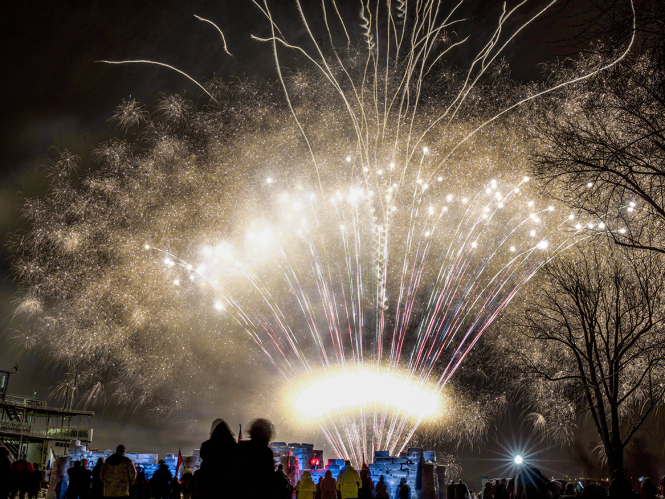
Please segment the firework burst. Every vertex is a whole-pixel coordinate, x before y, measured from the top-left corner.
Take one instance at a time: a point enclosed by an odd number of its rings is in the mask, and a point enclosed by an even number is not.
[[[279,75],[278,86],[214,80],[203,86],[212,104],[200,111],[179,96],[166,96],[151,115],[135,101],[124,102],[114,117],[125,130],[141,130],[135,141],[114,140],[97,148],[96,157],[104,166],[78,183],[71,178],[77,159],[65,153],[52,167],[52,187],[47,197],[27,201],[23,213],[32,229],[13,238],[14,270],[18,283],[17,312],[26,318],[28,342],[45,345],[55,359],[84,372],[97,391],[100,378],[112,382],[117,399],[147,404],[176,400],[179,410],[226,378],[228,366],[245,361],[236,331],[246,333],[282,375],[308,385],[340,375],[386,376],[439,395],[474,345],[522,286],[550,256],[569,244],[571,235],[559,228],[568,222],[528,193],[522,174],[528,147],[521,135],[528,105],[507,117],[503,113],[544,93],[536,87],[519,88],[495,71],[501,49],[522,29],[501,40],[503,26],[516,11],[503,11],[494,34],[465,72],[443,65],[443,55],[458,44],[440,42],[444,31],[458,22],[456,8],[444,15],[438,2],[425,1],[412,14],[406,4],[362,4],[364,47],[337,50],[325,16],[330,53],[310,53],[289,43],[272,19],[267,4],[258,6],[271,24],[272,36],[262,40],[272,45]],[[369,461],[375,448],[399,452],[412,437],[424,415],[382,402],[356,410],[332,407],[318,421],[337,454],[359,461]],[[310,68],[285,76],[279,58],[282,50],[293,50],[309,59]],[[303,13],[306,31],[316,40]],[[388,30],[379,37],[378,25]]]

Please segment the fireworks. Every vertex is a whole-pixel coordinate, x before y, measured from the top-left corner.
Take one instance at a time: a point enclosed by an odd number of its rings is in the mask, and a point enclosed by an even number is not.
[[[488,79],[503,44],[498,44],[503,25],[516,10],[504,13],[491,40],[465,72],[441,65],[440,35],[455,22],[455,9],[444,16],[437,2],[425,2],[420,12],[429,13],[411,27],[402,22],[411,12],[401,1],[395,13],[376,7],[388,22],[387,49],[376,43],[377,18],[364,3],[365,47],[341,56],[330,35],[334,58],[310,54],[289,44],[275,25],[266,6],[260,7],[270,24],[280,87],[241,82],[233,86],[216,79],[203,86],[212,104],[200,112],[179,96],[165,97],[151,116],[134,101],[123,103],[115,117],[124,128],[142,130],[135,144],[115,139],[95,151],[103,167],[79,184],[69,178],[77,159],[66,154],[52,168],[52,189],[44,200],[28,200],[23,211],[33,227],[13,240],[15,274],[19,285],[16,311],[30,318],[26,342],[44,344],[56,360],[69,364],[91,384],[111,380],[117,398],[149,405],[177,398],[176,410],[186,410],[193,397],[209,394],[247,354],[236,332],[247,333],[273,366],[289,380],[299,380],[320,395],[338,382],[370,393],[358,412],[349,400],[321,407],[311,398],[301,398],[304,413],[316,409],[321,427],[338,454],[358,462],[370,460],[374,448],[398,452],[409,442],[422,418],[447,411],[443,389],[480,337],[547,258],[569,244],[569,235],[559,229],[576,224],[533,198],[521,173],[528,148],[522,138],[520,113],[497,119],[506,110],[505,101],[525,103],[539,94],[538,89],[519,89],[495,75]],[[296,50],[309,58],[312,67],[286,76],[279,67],[280,46]],[[414,411],[407,392],[417,386],[428,408]],[[401,400],[388,401],[376,391],[383,379]]]

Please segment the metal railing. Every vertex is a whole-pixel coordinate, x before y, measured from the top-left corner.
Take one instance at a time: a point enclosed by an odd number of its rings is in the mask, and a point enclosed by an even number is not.
[[[87,427],[74,426],[64,427],[49,427],[47,426],[5,421],[0,421],[0,434],[4,433],[19,436],[59,440],[76,440],[91,441],[92,433],[92,429]]]
[[[28,408],[40,409],[47,410],[47,405],[46,401],[38,400],[32,397],[28,397],[11,395],[7,395],[4,401],[14,405],[16,405]]]

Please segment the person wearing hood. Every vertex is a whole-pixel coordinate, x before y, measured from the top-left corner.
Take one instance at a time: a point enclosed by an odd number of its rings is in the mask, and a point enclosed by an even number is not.
[[[226,491],[228,497],[235,497],[237,491],[238,445],[227,423],[222,419],[216,419],[211,426],[210,439],[202,443],[200,451],[201,463],[200,469],[195,472],[194,479],[195,496],[204,499],[210,499],[218,497],[221,483]]]
[[[389,499],[390,493],[388,486],[384,480],[384,476],[380,474],[379,482],[377,482],[375,489],[376,499]]]
[[[361,480],[362,486],[362,495],[363,499],[372,499],[374,490],[374,484],[370,476],[370,471],[367,464],[363,463],[360,473]]]
[[[152,496],[156,499],[168,499],[171,491],[171,483],[173,479],[173,476],[168,467],[163,459],[160,459],[158,468],[155,472],[150,480],[150,487],[152,492]]]
[[[331,470],[326,470],[325,475],[321,483],[321,491],[322,499],[337,499],[337,491],[336,482],[332,475]]]
[[[341,499],[357,499],[359,496],[359,491],[362,486],[362,481],[359,474],[349,462],[344,473],[338,476],[337,487],[341,495]]]
[[[309,471],[304,471],[301,477],[296,486],[296,499],[314,499],[316,492],[316,486],[312,480],[311,475]]]
[[[100,477],[104,486],[104,497],[111,498],[124,498],[129,497],[129,492],[130,486],[136,481],[136,470],[132,461],[125,456],[126,449],[124,445],[119,445],[116,450],[116,453],[110,456],[102,466]]]
[[[238,446],[240,458],[239,467],[239,478],[240,496],[246,498],[267,499],[275,496],[275,484],[274,475],[275,469],[273,453],[269,446],[273,431],[272,423],[266,419],[260,418],[251,422],[249,432],[251,440],[243,440]]]

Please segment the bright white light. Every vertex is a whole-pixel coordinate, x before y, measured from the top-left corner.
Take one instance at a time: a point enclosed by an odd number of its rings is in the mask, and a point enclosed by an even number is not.
[[[622,228],[622,229],[619,230],[619,233],[623,234],[627,231],[626,230]]]
[[[513,246],[511,246],[510,249],[511,252],[515,252],[516,250],[517,249]]]
[[[471,247],[474,248],[478,247],[477,246],[477,242],[475,241],[471,243]]]
[[[428,147],[424,147],[423,149],[423,153],[426,154],[429,152],[429,148]]]
[[[439,176],[437,180],[439,181],[437,182],[441,182],[443,181],[443,177],[441,176]]]
[[[178,279],[176,279],[173,281],[174,285],[178,286],[180,284],[180,280]]]
[[[542,250],[547,248],[548,247],[548,243],[546,240],[542,240],[537,244],[537,248]]]
[[[635,207],[635,202],[631,202],[629,203],[630,207]]]
[[[526,177],[523,177],[523,182],[527,182],[529,181],[529,177],[528,176],[524,176]]]
[[[222,303],[218,301],[219,302],[215,302],[214,307],[217,310],[221,310],[223,309],[223,305]]]
[[[468,200],[467,198],[463,198],[462,201],[463,204],[466,204]]]
[[[349,156],[347,156],[346,159],[347,162],[351,162],[351,157]]]
[[[391,170],[394,169],[395,165],[394,163],[390,163],[390,165],[389,165]]]
[[[269,244],[272,238],[272,236],[271,232],[268,228],[264,228],[257,236],[257,241],[260,246],[265,247]]]
[[[521,465],[523,462],[523,458],[521,456],[517,455],[516,457],[515,455],[514,461],[516,465]]]
[[[382,374],[372,371],[360,371],[335,375],[308,385],[298,393],[295,399],[295,408],[298,412],[306,417],[319,417],[331,411],[346,410],[353,408],[372,407],[373,411],[375,405],[398,411],[415,418],[424,418],[435,415],[441,406],[438,394],[419,383],[394,375]],[[367,390],[340,390],[340,387],[372,387]]]
[[[383,174],[383,170],[380,169],[377,171],[378,175],[382,175]]]
[[[591,182],[587,183],[587,187],[590,188],[594,187],[593,186],[593,184],[594,183]]]
[[[151,249],[149,248],[151,247],[147,244],[143,247],[147,250]]]
[[[428,231],[426,231],[425,234],[426,237],[429,237],[431,233]]]
[[[272,183],[272,178],[270,177],[269,176],[266,180],[266,181],[268,184]]]
[[[534,202],[533,201],[529,201],[528,204],[529,207],[533,207],[534,206]]]

